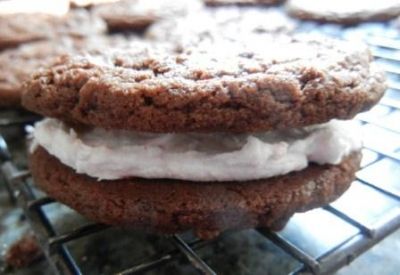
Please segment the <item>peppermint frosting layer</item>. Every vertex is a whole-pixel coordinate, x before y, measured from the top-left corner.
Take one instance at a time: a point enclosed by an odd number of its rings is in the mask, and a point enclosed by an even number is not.
[[[195,181],[243,181],[261,179],[285,174],[306,168],[310,162],[321,164],[339,164],[342,159],[353,151],[361,149],[362,144],[358,136],[357,126],[354,122],[333,120],[328,123],[299,129],[250,134],[239,134],[223,133],[203,134],[199,133],[157,134],[118,130],[108,130],[97,128],[81,131],[76,130],[55,119],[45,119],[35,125],[33,149],[39,144],[66,165],[72,168],[78,173],[86,174],[99,180],[109,180],[129,177],[177,179]]]

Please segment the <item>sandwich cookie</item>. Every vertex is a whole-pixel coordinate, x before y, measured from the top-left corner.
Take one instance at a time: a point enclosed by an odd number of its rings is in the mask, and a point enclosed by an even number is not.
[[[30,166],[35,183],[52,197],[66,204],[94,221],[169,235],[192,229],[200,238],[213,238],[225,230],[264,227],[279,231],[293,214],[328,204],[342,194],[350,185],[359,166],[361,145],[356,126],[336,119],[349,119],[359,112],[369,109],[380,99],[385,89],[383,74],[373,64],[368,49],[359,44],[311,36],[265,35],[253,44],[219,40],[212,46],[188,47],[181,49],[150,44],[131,45],[131,49],[105,51],[79,56],[65,56],[60,62],[38,72],[26,83],[22,101],[26,108],[49,117],[35,125],[30,153]]]

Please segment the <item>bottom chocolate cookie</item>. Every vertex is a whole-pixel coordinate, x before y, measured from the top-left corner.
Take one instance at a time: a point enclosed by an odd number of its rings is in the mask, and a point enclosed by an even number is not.
[[[166,234],[177,233],[192,229],[201,238],[213,238],[225,230],[264,227],[279,231],[295,212],[301,212],[325,205],[338,198],[351,184],[359,167],[361,153],[353,153],[342,161],[339,165],[311,165],[304,170],[269,179],[243,182],[191,182],[187,181],[131,178],[120,180],[97,181],[96,179],[78,173],[63,164],[41,147],[38,147],[30,156],[31,171],[36,184],[52,197],[69,206],[88,218],[101,223],[136,228],[152,232]]]

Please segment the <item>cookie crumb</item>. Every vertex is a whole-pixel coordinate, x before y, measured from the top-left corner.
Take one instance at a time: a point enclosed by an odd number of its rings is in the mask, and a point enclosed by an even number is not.
[[[24,236],[13,244],[7,251],[5,256],[5,260],[8,265],[14,268],[20,268],[29,266],[35,262],[43,257],[43,253],[41,249],[35,236],[31,234]]]

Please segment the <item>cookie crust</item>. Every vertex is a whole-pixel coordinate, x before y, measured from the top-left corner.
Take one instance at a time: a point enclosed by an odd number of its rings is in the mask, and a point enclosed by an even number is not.
[[[301,212],[325,205],[339,197],[350,185],[359,166],[361,153],[354,153],[346,158],[338,165],[311,165],[305,170],[278,177],[263,180],[244,182],[224,182],[201,183],[172,180],[155,180],[134,178],[121,180],[98,181],[85,175],[75,173],[72,169],[64,165],[40,146],[30,156],[30,164],[33,177],[37,185],[52,197],[69,206],[90,219],[103,223],[125,227],[137,228],[163,234],[170,234],[192,229],[202,238],[211,238],[228,229],[241,229],[257,227],[263,227],[280,230],[295,212]]]
[[[217,131],[248,132],[265,131],[298,127],[326,122],[333,118],[349,119],[358,113],[369,109],[381,98],[386,87],[384,74],[372,64],[372,58],[367,48],[353,43],[328,39],[304,37],[274,37],[260,41],[261,51],[232,43],[215,44],[212,48],[190,48],[181,53],[164,50],[155,50],[150,46],[127,51],[104,53],[98,56],[66,57],[58,64],[37,74],[26,83],[23,104],[29,110],[66,121],[105,128],[134,130],[152,132],[213,132]]]

